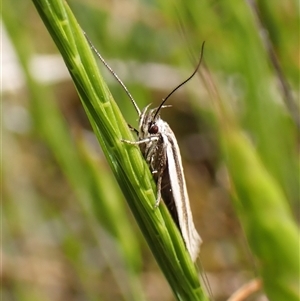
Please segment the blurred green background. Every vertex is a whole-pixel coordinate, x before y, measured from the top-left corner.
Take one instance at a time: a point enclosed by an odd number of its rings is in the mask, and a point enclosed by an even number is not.
[[[295,1],[259,1],[257,7],[263,28],[250,1],[132,1],[71,1],[67,1],[78,21],[96,47],[127,86],[141,108],[150,103],[157,106],[169,92],[192,72],[200,52],[202,42],[206,41],[204,56],[205,75],[194,79],[173,95],[169,102],[173,108],[163,110],[162,117],[171,125],[180,145],[195,224],[204,242],[201,251],[201,262],[208,278],[215,300],[225,300],[239,287],[258,275],[257,263],[249,248],[231,201],[229,184],[226,168],[226,157],[222,149],[222,124],[216,94],[222,101],[222,105],[253,145],[263,165],[287,200],[295,219],[299,221],[299,121],[298,117],[299,95],[299,4]],[[2,296],[7,300],[173,300],[172,292],[154,260],[123,198],[94,136],[72,82],[56,48],[31,2],[13,0],[3,4],[2,27],[2,210]],[[104,74],[115,99],[128,122],[136,127],[136,114],[124,92],[109,73]],[[283,75],[282,81],[265,44],[272,45]],[[248,300],[267,300],[259,292]],[[289,86],[285,93],[282,87],[283,82]],[[105,71],[100,62],[98,67]]]

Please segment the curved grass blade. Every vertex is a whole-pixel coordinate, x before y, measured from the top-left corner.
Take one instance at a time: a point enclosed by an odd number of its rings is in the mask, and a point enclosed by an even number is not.
[[[164,205],[154,211],[155,195],[155,187],[148,167],[143,159],[138,147],[122,144],[121,139],[133,139],[125,121],[122,116],[99,72],[95,60],[81,29],[75,19],[66,2],[58,0],[49,1],[43,0],[33,0],[36,7],[47,28],[61,53],[73,79],[75,85],[89,119],[109,163],[133,213],[154,255],[178,300],[208,300],[199,283],[197,271],[188,254],[179,232]]]

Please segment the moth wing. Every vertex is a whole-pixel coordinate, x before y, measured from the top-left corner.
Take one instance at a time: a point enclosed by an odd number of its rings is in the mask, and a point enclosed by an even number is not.
[[[196,229],[194,224],[187,191],[186,186],[183,170],[180,152],[175,136],[170,128],[166,123],[168,135],[163,135],[164,142],[167,147],[166,151],[168,160],[168,170],[173,194],[177,211],[179,223],[183,239],[189,252],[193,262],[195,262],[199,253],[200,249],[200,245],[202,241]]]

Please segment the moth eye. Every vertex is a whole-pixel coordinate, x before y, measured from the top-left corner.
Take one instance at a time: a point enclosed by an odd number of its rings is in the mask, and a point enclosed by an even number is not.
[[[155,124],[150,124],[148,132],[151,134],[157,134],[158,132],[158,126],[154,123]]]

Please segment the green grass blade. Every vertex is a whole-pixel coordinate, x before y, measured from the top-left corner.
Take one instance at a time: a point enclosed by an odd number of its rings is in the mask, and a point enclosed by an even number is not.
[[[194,265],[191,261],[180,235],[167,210],[163,204],[154,211],[153,206],[155,202],[155,188],[150,171],[142,157],[138,147],[124,144],[121,139],[133,139],[127,125],[99,73],[94,57],[78,24],[65,2],[58,1],[33,0],[35,5],[63,57],[72,77],[92,126],[118,182],[139,225],[154,255],[178,300],[207,300],[199,283],[198,275]]]
[[[292,43],[294,32],[291,28],[298,23],[298,15],[293,13],[297,5],[290,5],[289,10],[290,23],[285,24],[283,6],[271,4],[267,11],[259,11],[265,23],[274,22],[268,32],[257,27],[254,15],[246,1],[231,0],[225,3],[219,2],[213,7],[209,1],[197,1],[198,7],[188,6],[182,0],[179,14],[183,20],[182,25],[188,27],[187,33],[192,35],[194,44],[200,44],[199,36],[207,41],[206,45],[209,50],[205,52],[204,61],[209,67],[215,87],[211,89],[212,100],[216,105],[212,113],[219,121],[219,130],[224,148],[222,159],[226,163],[233,188],[234,205],[252,252],[258,262],[259,274],[263,281],[263,288],[270,300],[299,300],[299,270],[299,230],[290,211],[299,207],[299,161],[297,129],[293,120],[287,113],[278,84],[278,77],[274,71],[262,42],[264,35],[272,34],[276,41],[274,47],[281,65],[292,66],[283,71],[291,84],[297,78],[291,74],[297,67],[287,49],[292,49],[292,53],[297,51],[296,43]],[[220,71],[228,81],[237,76],[242,84],[232,85],[233,93],[228,93],[229,84],[223,85],[224,81],[216,78]],[[300,89],[295,85],[291,90],[296,96]],[[215,35],[211,35],[210,27],[218,28]],[[214,53],[209,47],[216,48]],[[250,139],[244,136],[245,131]],[[265,3],[258,4],[266,7]],[[279,35],[278,30],[283,31]],[[191,21],[187,22],[188,17]]]
[[[241,132],[232,128],[223,132],[224,136],[224,144],[228,167],[236,197],[235,198],[235,206],[246,235],[250,246],[258,261],[259,271],[263,280],[264,289],[270,300],[276,301],[287,300],[294,301],[299,300],[300,267],[299,262],[299,230],[294,221],[287,201],[281,189],[262,163],[252,145]]]

